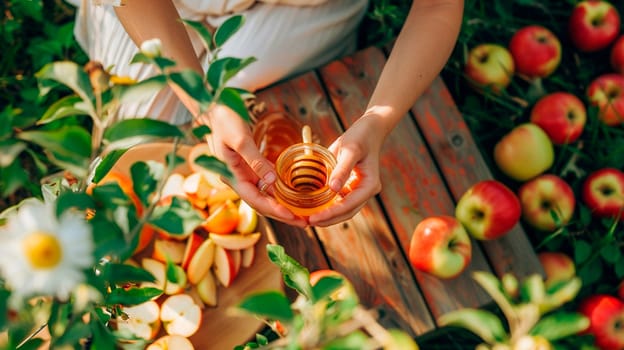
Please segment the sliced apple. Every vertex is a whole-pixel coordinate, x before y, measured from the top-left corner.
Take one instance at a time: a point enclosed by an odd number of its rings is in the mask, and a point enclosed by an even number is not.
[[[160,308],[160,319],[165,330],[170,335],[177,335],[185,337],[189,337],[195,333],[199,328],[201,322],[202,312],[200,306],[195,303],[192,297],[186,294],[176,294],[165,299]]]
[[[226,187],[222,188],[212,188],[212,190],[206,199],[207,206],[213,206],[216,204],[224,202],[228,200],[232,201],[236,201],[240,199],[240,197],[237,192],[236,192],[230,187]]]
[[[173,173],[166,179],[161,192],[161,198],[171,197],[175,196],[179,196],[186,197],[186,194],[183,189],[183,185],[185,178],[182,174],[178,173]]]
[[[229,199],[210,208],[210,214],[200,226],[205,230],[212,233],[225,234],[232,233],[237,227],[239,220],[238,208],[234,202]]]
[[[164,335],[149,345],[145,350],[194,350],[194,346],[188,338],[182,336],[176,335]]]
[[[234,280],[236,276],[235,258],[231,250],[228,250],[216,244],[215,248],[213,269],[215,276],[222,286],[229,287]]]
[[[142,339],[151,340],[155,338],[160,328],[161,322],[159,317],[160,309],[159,305],[154,301],[149,301],[136,305],[123,307],[122,310],[127,316],[127,318],[118,318],[117,326],[119,331],[124,331]]]
[[[149,272],[155,277],[155,282],[143,282],[140,287],[148,287],[160,289],[164,292],[166,280],[166,267],[164,263],[154,259],[150,258],[143,258],[141,262],[142,267]]]
[[[200,246],[206,239],[201,235],[194,232],[189,236],[186,242],[185,250],[183,256],[181,264],[182,268],[187,269],[190,262],[192,258],[197,251]]]
[[[217,306],[217,285],[213,273],[209,271],[200,282],[196,285],[196,291],[200,298],[203,303],[208,306]]]
[[[210,185],[201,172],[192,173],[185,178],[182,185],[183,187],[183,191],[188,195],[192,195],[200,199],[205,199],[209,197],[213,190],[213,187]]]
[[[186,242],[175,240],[170,240],[160,238],[162,239],[154,239],[154,247],[152,257],[153,258],[162,262],[166,262],[168,258],[168,260],[176,264],[180,264],[183,260],[184,255],[186,247]]]
[[[251,233],[255,231],[257,227],[258,220],[258,216],[256,211],[250,206],[245,201],[241,200],[238,207],[239,220],[237,225],[236,232],[244,234]]]
[[[261,232],[254,232],[256,233],[244,234],[219,234],[211,233],[209,236],[217,245],[230,250],[240,250],[248,248],[254,246],[258,242],[261,237]]]
[[[246,268],[250,267],[253,263],[255,259],[255,245],[254,245],[241,250],[242,259],[241,262],[242,267]]]
[[[209,270],[213,264],[214,259],[215,255],[215,244],[212,239],[208,238],[202,242],[195,253],[190,260],[187,269],[187,273],[188,279],[191,284],[197,284],[205,275]]]
[[[242,258],[241,250],[231,250],[229,251],[233,258],[234,262],[234,271],[236,276],[237,276],[239,271],[240,271],[241,266]]]
[[[202,155],[210,156],[215,155],[211,147],[208,143],[200,143],[195,145],[190,149],[189,154],[187,160],[188,165],[192,172],[198,172],[202,173],[205,178],[212,187],[219,188],[224,188],[229,186],[221,180],[220,175],[205,168],[196,163],[195,160]]]
[[[181,293],[184,291],[188,281],[188,278],[186,273],[182,267],[178,265],[172,265],[175,272],[176,282],[173,282],[167,279],[166,278],[164,293],[168,295],[172,295]],[[165,268],[166,270],[166,265]]]

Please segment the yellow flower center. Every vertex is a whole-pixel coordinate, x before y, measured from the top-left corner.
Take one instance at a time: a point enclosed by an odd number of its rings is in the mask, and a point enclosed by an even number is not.
[[[37,231],[28,235],[23,242],[23,248],[26,257],[33,267],[39,269],[47,269],[55,267],[60,261],[62,257],[62,248],[57,238],[53,235],[46,232]]]

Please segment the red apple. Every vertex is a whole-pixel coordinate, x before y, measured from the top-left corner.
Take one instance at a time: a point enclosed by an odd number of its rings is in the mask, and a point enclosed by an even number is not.
[[[463,71],[471,84],[479,89],[488,88],[495,92],[499,92],[507,87],[511,81],[515,71],[513,58],[510,53],[505,47],[495,44],[480,44],[470,50],[469,55]]]
[[[455,277],[465,270],[472,258],[472,248],[470,239],[466,231],[460,222],[455,218],[451,216],[441,215],[426,218],[419,223],[414,230],[411,238],[409,252],[409,258],[412,265],[415,269],[426,272],[435,276],[446,279]]]
[[[585,106],[581,100],[576,96],[567,92],[554,92],[540,98],[535,104],[531,110],[530,121],[543,129],[551,140],[553,144],[560,145],[568,144],[576,141],[580,136],[586,124],[587,114]]]
[[[546,277],[545,283],[546,287],[553,286],[559,283],[568,281],[576,276],[576,267],[571,257],[564,253],[560,252],[542,252],[538,254],[538,258],[544,270]]]
[[[522,214],[524,221],[533,227],[542,231],[553,231],[569,222],[574,212],[576,202],[573,190],[567,182],[561,178],[553,174],[543,174],[523,184],[518,190],[518,195],[522,208]],[[556,220],[552,216],[556,216]]]
[[[613,69],[620,74],[624,74],[624,35],[621,35],[615,42],[611,49],[610,56],[610,63]]]
[[[225,287],[229,287],[237,276],[236,259],[234,255],[233,251],[220,247],[222,246],[215,245],[215,251],[213,267],[214,274],[218,281]]]
[[[519,222],[521,215],[521,207],[519,199],[509,188],[499,181],[493,180],[482,180],[470,187],[461,197],[456,205],[455,216],[462,224],[470,235],[479,240],[489,240],[498,238],[505,234],[515,225]]]
[[[499,169],[506,175],[517,181],[526,181],[541,174],[550,168],[554,161],[554,148],[552,142],[544,130],[535,124],[531,123],[525,123],[515,127],[498,141],[494,148],[494,160]]]
[[[612,126],[619,125],[624,122],[624,76],[616,73],[607,73],[596,78],[588,85],[587,94],[588,98],[591,104],[599,108],[599,117],[601,121],[607,125]]]
[[[561,61],[561,45],[559,40],[556,35],[547,28],[539,25],[528,25],[516,31],[512,37],[509,45],[509,49],[514,61],[516,72],[527,77],[532,78],[546,77],[552,74],[559,65]]]
[[[338,277],[343,279],[343,283],[341,287],[335,290],[329,297],[330,299],[335,300],[348,300],[346,299],[358,300],[357,294],[351,282],[344,275],[339,272],[335,270],[327,269],[321,269],[310,272],[310,282],[312,286],[316,285],[321,279],[328,276],[331,277]]]
[[[620,217],[620,221],[624,219],[623,210],[624,212],[624,172],[615,168],[602,168],[589,174],[583,183],[582,188],[582,199],[596,217]]]
[[[616,8],[610,2],[599,0],[580,1],[573,9],[568,22],[568,28],[571,40],[574,46],[581,51],[586,52],[598,51],[607,47],[615,40],[620,31],[620,17]]]
[[[624,349],[624,332],[622,328],[624,327],[624,302],[613,296],[605,294],[594,294],[581,301],[578,311],[590,319],[590,327],[584,332],[594,336],[594,342],[596,346],[603,350],[611,350]]]
[[[215,243],[215,244],[227,249],[234,250],[240,250],[248,248],[254,246],[258,242],[261,237],[261,232],[254,232],[256,233],[242,234],[227,234],[227,235],[211,233],[209,236]]]

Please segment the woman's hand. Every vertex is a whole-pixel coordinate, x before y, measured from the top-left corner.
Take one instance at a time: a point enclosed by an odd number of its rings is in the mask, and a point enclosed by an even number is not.
[[[202,116],[200,122],[209,126],[212,130],[209,141],[217,157],[225,162],[234,176],[234,182],[230,184],[245,202],[261,214],[294,226],[304,227],[308,225],[304,218],[296,216],[286,208],[278,203],[272,196],[268,195],[272,193],[272,186],[276,179],[276,173],[273,164],[266,159],[260,152],[253,139],[249,124],[247,123],[228,107],[216,104],[207,116]]]
[[[327,226],[341,222],[351,218],[365,205],[367,201],[381,191],[381,185],[379,169],[379,161],[381,148],[385,137],[377,132],[380,130],[379,119],[374,115],[365,115],[357,120],[346,132],[333,142],[329,149],[336,155],[337,165],[331,175],[329,181],[329,186],[341,196],[337,203],[322,211],[309,217],[309,224],[315,226]]]

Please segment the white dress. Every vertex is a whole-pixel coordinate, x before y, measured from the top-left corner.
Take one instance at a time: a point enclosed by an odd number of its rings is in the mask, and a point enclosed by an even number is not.
[[[230,85],[255,91],[288,77],[322,65],[355,49],[358,27],[367,9],[369,0],[264,0],[255,2],[250,0],[173,0],[182,18],[202,21],[215,28],[234,12],[245,15],[245,24],[223,47],[219,57],[255,57],[257,61],[248,66],[230,81]],[[138,50],[118,20],[111,5],[94,5],[91,0],[66,0],[78,7],[76,19],[75,36],[91,60],[99,61],[117,75],[130,76],[136,79],[144,79],[155,72],[152,66],[128,63]],[[120,117],[151,117],[181,123],[189,121],[191,116],[170,89],[166,88],[151,100],[140,104],[135,103],[122,106]],[[189,31],[197,54],[206,70],[205,50],[196,33]],[[275,2],[307,2],[306,5],[294,5],[274,4]]]

